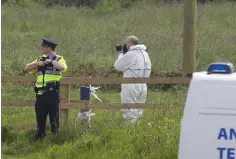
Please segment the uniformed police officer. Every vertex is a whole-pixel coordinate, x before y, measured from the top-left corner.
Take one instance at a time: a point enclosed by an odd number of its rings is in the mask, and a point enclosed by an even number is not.
[[[42,38],[44,39],[41,45],[42,50],[44,54],[36,59],[36,60],[30,63],[25,66],[24,71],[28,72],[28,74],[36,74],[37,78],[34,89],[36,94],[36,99],[35,108],[37,123],[37,129],[36,138],[37,140],[42,139],[45,135],[45,128],[47,115],[49,114],[50,123],[51,127],[51,133],[58,133],[59,123],[59,88],[60,84],[59,82],[62,76],[62,72],[67,72],[67,65],[65,60],[63,57],[56,54],[55,51],[57,44],[55,41]]]

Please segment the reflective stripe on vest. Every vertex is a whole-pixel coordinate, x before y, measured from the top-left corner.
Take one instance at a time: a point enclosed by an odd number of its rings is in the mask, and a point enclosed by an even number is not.
[[[37,80],[35,81],[37,81],[35,85],[37,88],[42,88],[40,87],[46,86],[47,83],[56,82],[56,81],[60,81],[60,80],[62,76],[60,75],[55,75],[45,74],[44,81],[44,84],[43,81],[43,77],[44,75],[39,75],[37,76]]]
[[[57,80],[53,80],[45,82],[44,81],[45,84],[49,83],[58,82]],[[42,82],[36,82],[36,85],[42,85],[44,83]]]

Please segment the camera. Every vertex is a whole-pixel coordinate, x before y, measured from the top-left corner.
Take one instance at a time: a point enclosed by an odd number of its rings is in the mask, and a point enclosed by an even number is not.
[[[126,46],[126,44],[120,45],[122,44],[118,44],[117,46],[116,44],[116,51],[119,52],[125,53],[129,51],[128,50]]]

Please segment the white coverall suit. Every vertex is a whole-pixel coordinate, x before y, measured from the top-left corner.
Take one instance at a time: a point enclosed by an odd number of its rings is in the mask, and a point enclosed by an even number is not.
[[[123,72],[123,77],[149,77],[151,72],[151,62],[148,53],[144,50],[146,50],[146,46],[144,45],[133,45],[135,46],[131,46],[129,51],[125,54],[121,53],[118,58],[116,62],[114,64],[115,69],[119,71]],[[139,84],[122,84],[121,87],[121,103],[144,103],[146,102],[147,90],[147,84],[143,83]],[[140,109],[122,109],[123,117],[127,123],[132,123],[136,122],[138,118],[142,116],[144,110]]]

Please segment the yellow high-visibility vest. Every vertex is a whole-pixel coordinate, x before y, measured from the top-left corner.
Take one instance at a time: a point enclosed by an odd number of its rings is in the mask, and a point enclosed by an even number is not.
[[[62,70],[58,70],[52,65],[54,64],[48,64],[43,67],[37,67],[37,69],[31,70],[27,73],[32,75],[35,74],[37,75],[35,86],[38,88],[41,88],[46,86],[46,84],[55,82],[59,82],[62,76],[62,72],[66,72],[68,68],[67,67],[66,60],[62,57],[64,56],[56,55],[55,54],[54,60],[55,60],[60,63],[64,65],[65,68]],[[42,56],[41,56],[34,61],[33,62],[39,61],[43,61],[48,57],[44,55]]]

